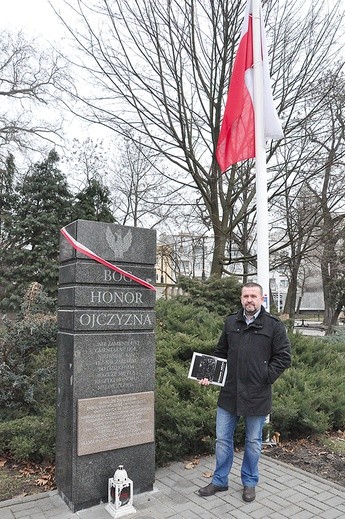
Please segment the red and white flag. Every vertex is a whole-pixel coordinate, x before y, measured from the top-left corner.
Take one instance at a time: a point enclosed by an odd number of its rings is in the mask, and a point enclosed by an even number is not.
[[[216,149],[216,158],[222,172],[223,173],[232,165],[240,161],[255,157],[255,128],[254,115],[255,107],[254,103],[253,36],[252,11],[252,0],[248,0],[237,53],[230,82],[224,115]],[[264,131],[265,139],[282,138],[283,134],[274,104],[272,95],[265,32],[260,4],[261,38],[261,49],[263,64],[263,91]]]

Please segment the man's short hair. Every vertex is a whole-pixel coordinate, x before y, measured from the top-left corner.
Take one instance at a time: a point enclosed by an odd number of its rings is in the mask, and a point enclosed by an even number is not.
[[[262,297],[263,295],[263,289],[261,285],[257,283],[253,282],[249,282],[242,285],[242,289],[245,288],[250,288],[255,287],[260,289],[260,293]]]

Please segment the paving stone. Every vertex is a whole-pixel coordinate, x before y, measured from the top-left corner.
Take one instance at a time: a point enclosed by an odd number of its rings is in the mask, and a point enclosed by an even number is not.
[[[217,519],[221,518],[242,519],[313,519],[317,517],[324,519],[339,519],[345,517],[345,488],[300,470],[295,478],[291,477],[295,474],[295,469],[270,459],[263,463],[262,477],[257,489],[257,497],[253,503],[245,503],[242,499],[242,486],[240,481],[241,453],[236,453],[234,465],[228,492],[217,494],[208,498],[201,498],[196,491],[210,482],[201,475],[206,471],[214,468],[214,456],[209,456],[200,459],[199,465],[195,469],[185,470],[183,462],[173,463],[168,467],[160,468],[156,471],[156,479],[153,491],[133,496],[136,513],[127,515],[128,519]],[[0,503],[0,519],[110,519],[110,515],[105,509],[105,505],[100,505],[72,513],[56,491],[15,499]]]

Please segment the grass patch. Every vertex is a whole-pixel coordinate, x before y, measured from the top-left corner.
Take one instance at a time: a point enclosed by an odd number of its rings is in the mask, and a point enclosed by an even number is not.
[[[341,455],[345,455],[345,432],[339,431],[338,432],[331,435],[324,435],[321,437],[321,441],[323,442],[326,447],[330,449],[336,453]]]
[[[4,466],[0,468],[0,501],[6,500],[21,496],[35,492],[39,492],[39,489],[37,488],[34,476],[28,476],[25,478],[19,476],[17,471],[7,467],[8,466]]]

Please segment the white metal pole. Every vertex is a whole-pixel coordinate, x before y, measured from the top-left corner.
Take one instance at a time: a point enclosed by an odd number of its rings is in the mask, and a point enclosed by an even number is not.
[[[277,273],[277,285],[278,301],[277,305],[278,313],[280,313],[281,309],[280,299],[281,297],[280,279],[280,276],[278,272]]]
[[[263,102],[264,96],[263,83],[263,67],[261,37],[261,9],[260,0],[252,0],[253,30],[254,93],[255,129],[256,182],[257,225],[257,271],[258,283],[263,287],[264,297],[264,306],[268,312],[270,308],[269,301],[269,243],[268,220],[268,205],[267,182],[266,159],[266,147],[264,131],[264,107]]]
[[[264,305],[267,311],[270,311],[269,296],[269,239],[268,216],[267,172],[266,169],[266,147],[264,131],[264,107],[263,102],[264,96],[263,83],[263,68],[261,34],[261,0],[252,0],[253,32],[253,52],[254,74],[254,101],[255,123],[255,146],[256,168],[256,193],[257,215],[257,275],[259,284],[262,286],[264,295]],[[266,423],[268,427],[265,443],[271,443],[270,432],[270,415],[266,415]]]

